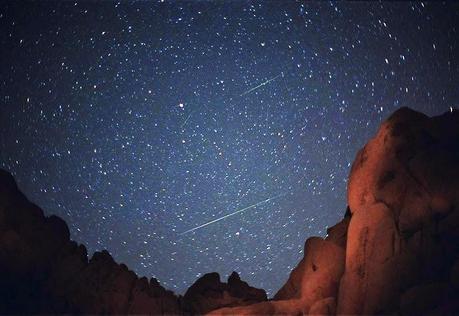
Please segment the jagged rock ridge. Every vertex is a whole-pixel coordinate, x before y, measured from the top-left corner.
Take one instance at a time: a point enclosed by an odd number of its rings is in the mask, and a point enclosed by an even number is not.
[[[13,179],[4,172],[0,173],[0,313],[79,313],[203,314],[209,312],[214,315],[283,314],[299,315],[372,314],[396,314],[409,315],[432,314],[459,314],[459,111],[452,111],[433,118],[403,107],[381,125],[377,133],[357,155],[351,170],[348,185],[348,207],[342,221],[328,229],[326,238],[313,237],[306,240],[304,257],[292,272],[287,282],[271,300],[267,301],[264,291],[252,288],[240,280],[237,274],[231,275],[227,284],[221,282],[218,274],[207,274],[197,281],[181,299],[163,288],[153,279],[139,278],[125,266],[115,263],[107,252],[96,253],[88,262],[86,248],[69,240],[68,228],[62,220],[54,216],[46,218],[41,210],[29,202],[17,189]]]
[[[219,273],[208,273],[196,281],[186,292],[183,299],[185,307],[190,309],[190,311],[199,314],[206,314],[206,313],[221,307],[227,307],[247,305],[267,300],[267,296],[265,291],[251,287],[245,282],[242,281],[237,273],[233,272],[229,277],[227,283],[221,283]]]
[[[218,274],[210,274],[219,282],[203,284],[199,281],[189,289],[184,299],[163,288],[156,279],[139,278],[123,264],[116,263],[107,251],[96,252],[89,261],[86,248],[69,239],[69,231],[65,222],[57,216],[45,217],[41,209],[27,200],[17,187],[13,178],[6,172],[0,169],[0,314],[72,313],[97,314],[197,314],[225,306],[238,306],[266,300],[266,293],[262,290],[252,288],[242,281],[235,272],[229,277],[228,284],[220,282]],[[210,298],[202,295],[212,293]],[[201,280],[206,280],[209,275],[205,275]]]

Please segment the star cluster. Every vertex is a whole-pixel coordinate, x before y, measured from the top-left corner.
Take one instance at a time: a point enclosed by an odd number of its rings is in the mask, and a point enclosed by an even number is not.
[[[107,248],[116,260],[125,263],[139,274],[158,278],[162,285],[181,294],[202,274],[217,270],[224,278],[235,269],[243,279],[274,294],[303,255],[304,240],[311,235],[326,236],[326,228],[340,220],[346,209],[346,180],[356,152],[373,135],[380,122],[400,106],[409,106],[432,116],[459,104],[459,29],[459,4],[450,3],[363,3],[274,1],[102,2],[45,2],[3,2],[0,7],[1,44],[0,75],[0,166],[14,174],[22,190],[48,214],[58,214],[68,223],[73,240],[86,244],[90,253]],[[188,231],[211,221],[207,226]]]

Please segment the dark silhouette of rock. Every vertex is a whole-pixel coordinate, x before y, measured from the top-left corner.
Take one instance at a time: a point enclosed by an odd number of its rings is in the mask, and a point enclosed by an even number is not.
[[[77,244],[69,239],[69,231],[64,221],[56,216],[45,217],[40,208],[29,202],[23,194],[18,190],[12,176],[0,169],[0,314],[23,313],[27,314],[46,313],[62,313],[123,314],[128,313],[177,314],[181,312],[178,298],[172,292],[167,291],[156,282],[149,282],[144,278],[140,279],[124,265],[115,262],[107,251],[96,252],[88,262],[86,247]]]
[[[241,280],[235,271],[230,277],[227,284],[220,283],[218,274],[210,274],[199,280],[191,287],[189,292],[193,300],[182,302],[180,298],[163,288],[156,279],[139,278],[123,264],[116,263],[107,251],[96,252],[89,261],[86,248],[70,240],[68,227],[63,220],[56,216],[45,217],[41,209],[28,201],[18,189],[12,176],[0,169],[0,314],[74,313],[95,314],[193,314],[227,306],[251,304],[266,299],[266,292],[251,287]],[[211,294],[215,299],[209,298],[206,294]]]
[[[452,111],[433,118],[403,107],[382,124],[375,136],[358,153],[351,170],[348,185],[348,207],[341,222],[327,229],[326,238],[313,237],[306,240],[304,257],[292,272],[286,283],[271,300],[266,301],[266,293],[243,282],[235,271],[224,284],[217,273],[206,274],[195,282],[182,298],[165,289],[154,279],[139,278],[123,264],[117,264],[107,251],[97,252],[89,261],[85,247],[70,240],[68,229],[64,221],[55,216],[45,217],[41,209],[28,201],[17,188],[13,178],[6,172],[0,171],[0,314],[23,313],[160,314],[267,315],[287,314],[291,315],[382,314],[423,315],[459,314],[459,111]]]

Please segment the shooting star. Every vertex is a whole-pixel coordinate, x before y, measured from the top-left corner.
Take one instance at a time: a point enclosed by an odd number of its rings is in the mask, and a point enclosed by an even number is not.
[[[264,86],[277,79],[278,77],[283,76],[283,73],[280,74],[258,85],[257,86],[250,89],[246,91],[240,95],[241,97],[254,91]]]
[[[190,118],[193,112],[190,112],[190,113],[185,120],[181,125],[180,128],[183,128],[186,124],[187,122]]]
[[[280,195],[278,195],[261,201],[244,208],[223,216],[214,220],[210,221],[179,234],[182,235],[189,233],[217,222],[229,217],[243,212],[250,209],[257,207],[258,205],[266,203],[270,201],[286,195],[286,193]]]

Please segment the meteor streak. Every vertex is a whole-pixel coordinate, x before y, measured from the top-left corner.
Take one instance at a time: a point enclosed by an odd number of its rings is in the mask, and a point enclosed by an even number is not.
[[[282,75],[283,77],[283,73],[280,74],[262,83],[257,86],[250,89],[240,95],[241,97],[258,89],[264,86],[273,81]]]
[[[192,114],[192,112],[190,112],[190,113],[185,120],[181,125],[180,127],[183,128],[186,124],[187,122],[190,118]]]
[[[286,193],[279,195],[278,195],[261,201],[244,208],[223,216],[214,220],[210,221],[179,234],[183,235],[191,232],[209,225],[222,220],[229,217],[240,213],[245,211],[256,207],[257,206],[278,198],[287,194]]]

